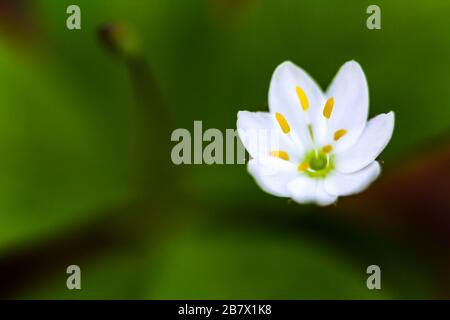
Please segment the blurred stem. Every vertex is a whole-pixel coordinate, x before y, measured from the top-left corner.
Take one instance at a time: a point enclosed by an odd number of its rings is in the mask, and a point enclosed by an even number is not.
[[[142,186],[146,192],[154,190],[158,195],[165,194],[169,191],[167,187],[171,185],[172,179],[170,168],[170,132],[169,117],[164,103],[148,65],[145,59],[141,57],[131,57],[126,61],[138,106],[141,135],[142,144],[140,148],[142,153],[143,167]]]
[[[109,24],[100,29],[100,38],[107,49],[118,57],[126,66],[129,74],[137,105],[137,116],[139,123],[138,128],[139,132],[138,143],[139,160],[137,174],[139,192],[137,202],[130,210],[133,217],[119,222],[124,230],[124,234],[132,234],[137,236],[138,240],[134,242],[140,254],[147,263],[142,266],[146,270],[151,270],[154,266],[154,253],[166,234],[172,229],[168,227],[174,219],[170,219],[173,209],[174,199],[179,199],[179,192],[171,171],[170,146],[170,125],[167,109],[149,66],[140,47],[138,37],[129,28],[122,25],[113,25]],[[151,273],[146,275],[151,277],[155,275]]]
[[[139,140],[141,145],[139,147],[140,153],[139,184],[144,198],[150,198],[152,203],[162,201],[175,193],[170,167],[170,126],[168,112],[152,73],[142,51],[139,38],[133,30],[124,24],[106,24],[101,28],[99,33],[101,41],[109,51],[124,61],[129,73],[138,107],[139,131],[141,136]]]

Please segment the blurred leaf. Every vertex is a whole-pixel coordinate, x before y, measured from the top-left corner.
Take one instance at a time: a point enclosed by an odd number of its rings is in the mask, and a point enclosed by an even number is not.
[[[53,277],[37,283],[30,284],[28,288],[23,292],[19,293],[14,296],[15,299],[135,299],[139,297],[144,290],[142,280],[147,276],[146,271],[142,269],[143,264],[142,257],[136,254],[120,252],[116,252],[99,257],[91,258],[88,262],[80,263],[81,275],[81,290],[71,290],[67,289],[66,282],[69,276],[66,272],[67,265],[59,265],[59,272],[55,273]]]
[[[319,242],[305,237],[274,236],[249,232],[247,233],[236,233],[177,239],[161,259],[161,274],[156,277],[156,287],[151,286],[149,298],[164,299],[307,299],[356,298],[360,299],[387,298],[391,295],[385,290],[377,292],[367,290],[365,269],[356,267],[343,260],[332,250]]]
[[[86,100],[64,86],[65,80],[54,74],[44,63],[37,65],[34,61],[8,51],[4,46],[0,44],[0,66],[2,73],[0,80],[0,147],[2,151],[0,162],[0,251],[17,242],[56,232],[61,228],[90,217],[106,209],[121,205],[132,199],[133,195],[133,153],[132,133],[126,131],[126,126],[122,127],[123,132],[109,134],[112,121],[100,123],[96,121],[95,106],[101,100],[91,101],[92,110],[85,107]],[[116,138],[118,134],[129,138],[129,142]]]

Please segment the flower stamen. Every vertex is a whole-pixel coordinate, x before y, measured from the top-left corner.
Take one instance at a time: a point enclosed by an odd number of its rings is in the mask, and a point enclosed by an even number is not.
[[[327,154],[331,152],[333,149],[333,147],[332,146],[328,144],[329,145],[325,145],[322,149],[323,152]]]
[[[281,113],[277,112],[275,113],[276,119],[277,121],[280,126],[281,130],[282,128],[283,133],[288,134],[290,131],[290,127],[287,121],[283,115]]]
[[[276,151],[271,151],[270,154],[272,156],[280,158],[280,159],[288,161],[290,158],[288,153],[284,151],[280,150]]]
[[[303,172],[309,169],[309,164],[305,162],[300,164],[299,163],[298,170],[299,172]]]
[[[298,86],[296,86],[296,92],[298,97],[300,101],[301,106],[303,110],[303,111],[307,111],[309,107],[309,102],[307,97],[303,89]]]
[[[334,98],[332,97],[326,101],[323,111],[323,114],[325,118],[330,119],[333,110],[334,102]]]
[[[311,124],[309,124],[308,127],[308,132],[312,143],[314,147],[314,151],[316,155],[316,157],[318,156],[318,152],[315,140],[314,135],[313,129]]]
[[[308,130],[311,140],[313,144],[314,146],[315,144],[314,134],[313,131],[312,126],[310,123],[308,126]]]
[[[348,132],[344,129],[340,129],[340,130],[335,131],[334,136],[334,140],[337,141],[347,133]]]

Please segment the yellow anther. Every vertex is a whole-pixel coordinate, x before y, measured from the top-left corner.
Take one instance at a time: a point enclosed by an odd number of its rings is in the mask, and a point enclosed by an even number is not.
[[[332,111],[333,111],[334,102],[334,98],[332,97],[326,101],[323,111],[323,114],[325,118],[330,119]]]
[[[290,158],[287,152],[280,150],[278,151],[271,151],[270,154],[272,156],[280,158],[280,159],[288,161]]]
[[[334,140],[337,141],[343,136],[347,133],[347,131],[343,129],[339,129],[341,130],[337,130],[334,134]]]
[[[298,86],[296,86],[296,92],[298,97],[300,101],[301,106],[304,111],[308,110],[309,106],[308,98],[307,97],[304,91]]]
[[[330,153],[332,151],[333,147],[330,145],[325,145],[322,149],[323,152],[326,153]]]
[[[276,112],[275,117],[276,115],[276,119],[280,126],[283,132],[286,134],[290,132],[290,127],[287,121],[281,113]]]
[[[309,164],[307,163],[301,163],[300,165],[299,163],[298,170],[299,172],[303,172],[307,170],[308,168],[309,170]]]

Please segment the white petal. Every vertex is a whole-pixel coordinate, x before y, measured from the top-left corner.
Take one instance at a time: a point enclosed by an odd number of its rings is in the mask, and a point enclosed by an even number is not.
[[[282,160],[274,157],[264,157],[266,158],[253,159],[248,162],[248,172],[254,177],[257,183],[265,192],[281,197],[289,197],[290,193],[287,189],[287,185],[297,176],[297,168],[295,164],[289,161]]]
[[[323,206],[327,206],[337,201],[337,195],[332,195],[326,191],[325,187],[324,182],[323,180],[319,180],[317,183],[316,194],[316,203],[319,205]]]
[[[298,203],[314,203],[316,200],[316,196],[317,180],[309,178],[305,175],[298,176],[288,184],[287,188],[289,191],[292,199]]]
[[[368,85],[363,71],[360,65],[354,61],[349,61],[342,66],[335,77],[327,91],[327,97],[334,97],[334,107],[330,118],[328,122],[328,138],[331,142],[335,131],[343,129],[348,132],[337,142],[335,150],[340,151],[344,150],[356,142],[358,138],[361,134],[367,121],[369,101],[368,94]]]
[[[380,166],[378,162],[374,161],[374,162],[365,168],[357,172],[348,174],[342,173],[336,171],[329,177],[324,181],[325,188],[328,193],[340,196],[344,196],[358,193],[362,191],[368,187],[379,175],[381,171]]]
[[[319,106],[323,106],[325,100],[322,92],[320,88],[312,78],[303,70],[291,62],[287,61],[277,67],[272,77],[269,90],[269,108],[272,113],[280,112],[285,117],[290,125],[294,135],[307,146],[311,143],[309,138],[307,125],[310,123],[309,112],[303,111],[296,91],[297,86],[301,88],[305,93],[309,102],[309,109]]]
[[[390,112],[387,114],[381,114],[371,119],[367,124],[362,134],[356,143],[348,149],[341,153],[335,154],[335,160],[336,170],[347,173],[357,171],[365,167],[376,159],[376,158],[383,150],[391,139],[394,127],[394,112]]]
[[[274,115],[266,112],[256,112],[240,111],[238,113],[237,126],[239,136],[244,146],[252,157],[253,158],[266,157],[272,151],[282,150],[288,153],[293,160],[298,160],[299,154],[304,150],[299,146],[295,145],[288,137],[280,132],[279,128],[276,127],[277,124]]]

